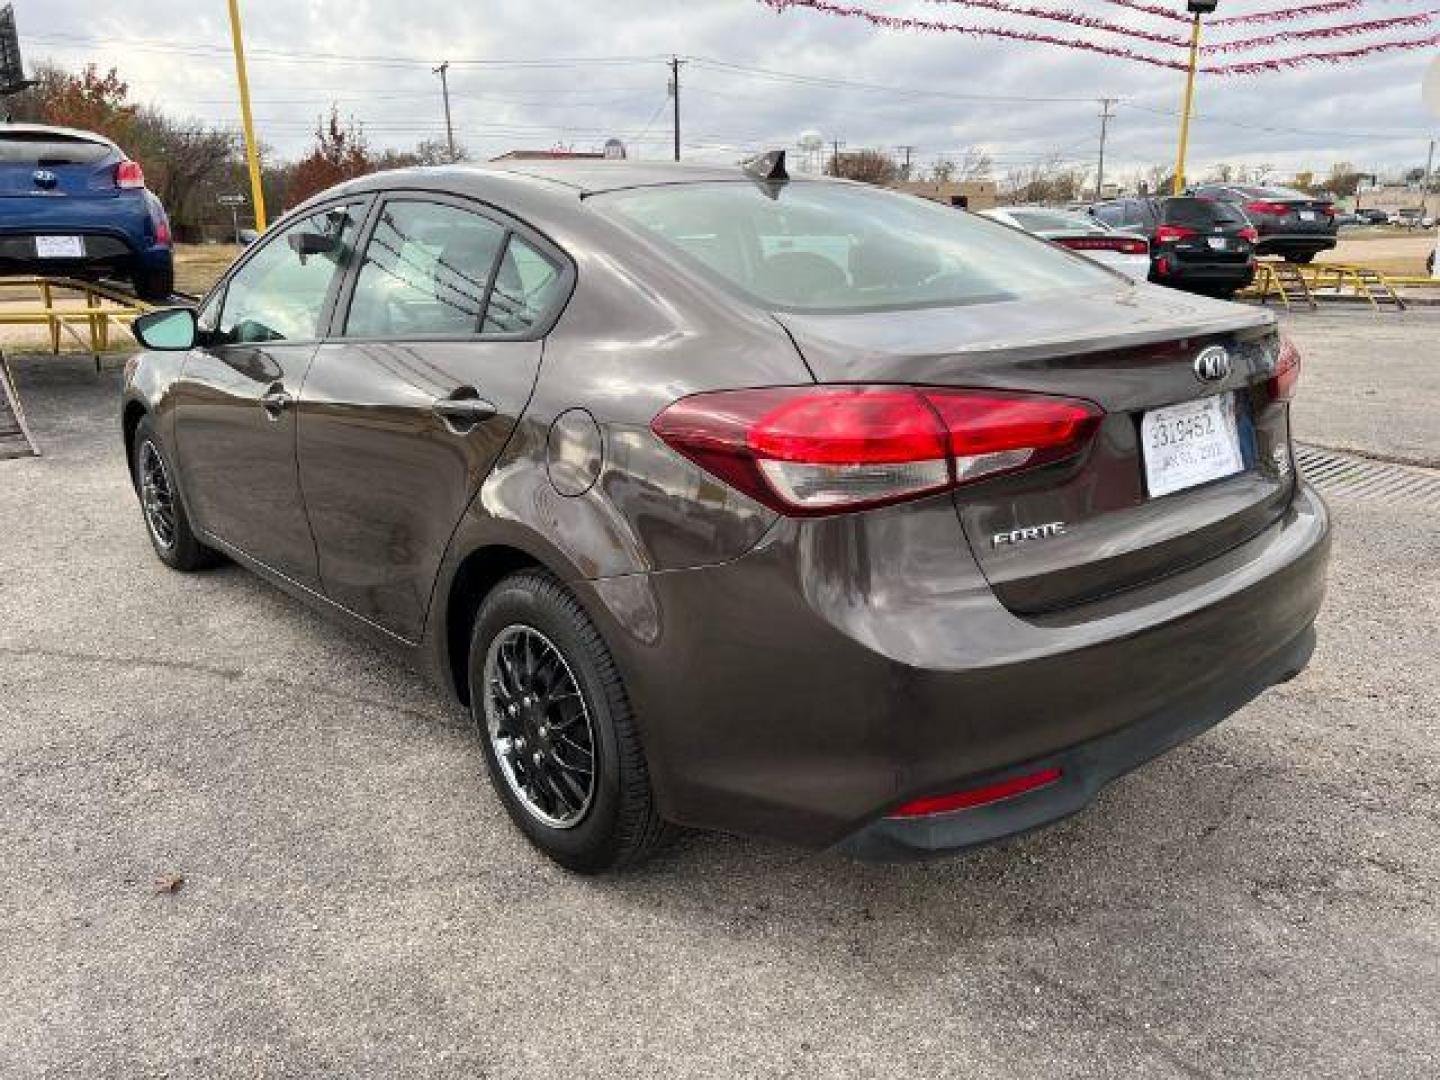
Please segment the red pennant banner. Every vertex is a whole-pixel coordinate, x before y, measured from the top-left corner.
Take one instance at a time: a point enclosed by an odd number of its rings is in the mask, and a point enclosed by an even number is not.
[[[796,7],[839,17],[859,19],[879,28],[1000,39],[1050,45],[1175,70],[1187,69],[1183,51],[1189,42],[1161,33],[1139,30],[1096,17],[1000,0],[933,0],[929,1],[1069,24],[1082,29],[1110,33],[1175,50],[1162,55],[1138,51],[1122,45],[1050,33],[885,14],[834,0],[759,0],[779,13]],[[1201,66],[1199,70],[1207,74],[1230,76],[1252,75],[1314,65],[1338,65],[1388,53],[1440,46],[1440,35],[1434,34],[1417,39],[1379,41],[1335,52],[1306,52],[1292,55]],[[1282,31],[1263,36],[1205,46],[1208,55],[1225,55],[1252,51],[1288,42],[1328,40],[1433,24],[1440,15],[1440,9],[1432,8],[1424,12],[1333,26]],[[1334,1],[1216,20],[1208,25],[1241,25],[1279,21],[1359,9],[1361,0]],[[1151,14],[1187,19],[1168,9],[1136,0],[1107,0],[1112,4]]]

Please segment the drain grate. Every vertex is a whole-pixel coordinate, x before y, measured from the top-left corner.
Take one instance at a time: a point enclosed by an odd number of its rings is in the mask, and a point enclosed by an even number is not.
[[[1337,499],[1382,503],[1422,509],[1440,509],[1440,470],[1380,462],[1310,446],[1296,445],[1296,457],[1301,471],[1307,480],[1324,494]]]

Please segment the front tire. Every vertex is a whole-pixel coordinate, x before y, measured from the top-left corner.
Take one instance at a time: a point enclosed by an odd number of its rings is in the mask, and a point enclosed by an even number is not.
[[[1297,264],[1303,265],[1307,265],[1313,262],[1318,253],[1313,251],[1293,252],[1287,256],[1287,261]]]
[[[133,481],[140,502],[147,533],[157,556],[168,566],[179,571],[188,572],[210,567],[220,560],[218,554],[200,542],[193,530],[174,479],[175,473],[160,444],[148,415],[137,424],[132,443]]]
[[[660,816],[649,781],[648,768],[623,682],[608,648],[576,599],[555,579],[542,571],[524,571],[503,579],[484,600],[477,615],[469,652],[470,699],[492,784],[510,816],[531,843],[563,867],[582,873],[599,873],[642,861],[664,841],[669,830]]]

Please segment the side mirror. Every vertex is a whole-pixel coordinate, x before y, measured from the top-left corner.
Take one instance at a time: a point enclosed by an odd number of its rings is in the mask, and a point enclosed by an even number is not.
[[[169,308],[149,312],[136,318],[131,325],[132,333],[144,348],[160,351],[184,351],[194,347],[197,339],[197,321],[195,311],[190,308]]]
[[[312,255],[324,255],[337,250],[339,246],[338,237],[316,232],[292,232],[287,237],[287,241],[292,250],[303,259]]]

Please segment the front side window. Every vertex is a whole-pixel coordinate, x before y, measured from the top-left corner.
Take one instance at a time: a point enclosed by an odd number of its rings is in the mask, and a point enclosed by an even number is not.
[[[352,207],[331,207],[302,218],[272,237],[239,269],[226,285],[218,337],[221,344],[316,340],[330,288],[348,261],[354,244],[358,210]]]
[[[992,221],[935,203],[866,187],[799,181],[770,189],[744,181],[663,186],[614,192],[591,201],[675,253],[768,306],[798,310],[856,311],[956,305],[1009,300],[1058,291],[1115,286],[1114,275]]]
[[[492,274],[506,235],[505,227],[475,213],[444,204],[415,201],[392,201],[385,206],[365,250],[345,325],[345,336],[395,338],[437,335],[477,334]]]

